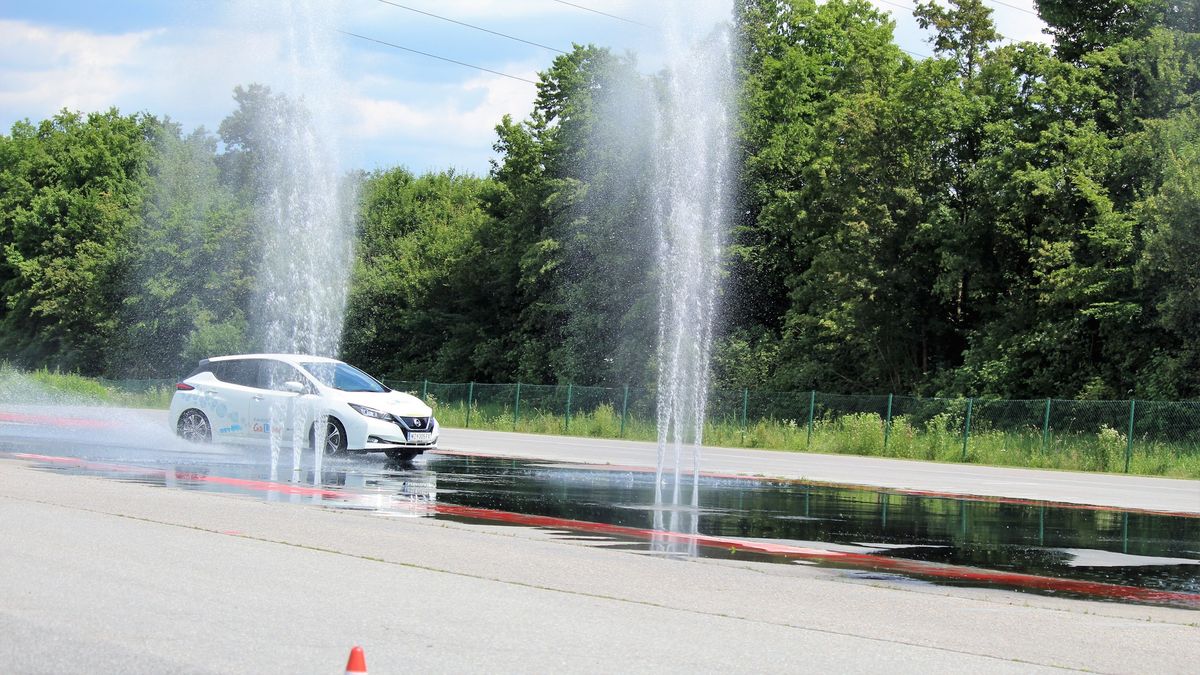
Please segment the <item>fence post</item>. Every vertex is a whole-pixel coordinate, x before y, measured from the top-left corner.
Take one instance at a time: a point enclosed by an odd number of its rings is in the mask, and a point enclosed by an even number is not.
[[[966,462],[968,445],[970,433],[973,404],[973,398],[968,398],[964,430],[964,436],[962,450],[961,461]]]
[[[807,425],[807,447],[811,447],[811,441],[813,432],[815,405],[815,389],[810,391],[810,402]]]
[[[469,425],[471,416],[471,410],[473,406],[473,394],[474,382],[472,381],[469,385],[468,400],[467,404],[466,419],[465,427],[469,429]]]
[[[1044,417],[1042,440],[1042,453],[1045,454],[1048,443],[1049,425],[1051,410],[1051,400],[1049,397],[1046,402]]]
[[[428,379],[424,380],[423,381],[421,397],[422,401],[426,401],[427,399]]]
[[[622,439],[624,437],[627,417],[627,411],[629,392],[629,386],[627,383],[624,387],[624,394],[622,410],[620,433],[619,435]]]
[[[565,433],[569,432],[569,428],[571,415],[571,410],[573,390],[573,384],[568,383],[568,393],[566,406],[565,429]]]
[[[888,446],[891,426],[894,394],[890,393],[889,392],[887,408],[887,414],[884,429],[883,447],[886,450]]]
[[[517,381],[516,387],[514,411],[514,418],[513,429],[516,431],[519,419],[520,401],[521,383]]]
[[[1128,474],[1130,470],[1130,466],[1133,447],[1134,429],[1136,406],[1136,399],[1130,400],[1130,409],[1126,452],[1124,472]]]
[[[743,397],[742,424],[742,441],[744,445],[745,436],[747,429],[748,398],[748,388],[744,388]]]

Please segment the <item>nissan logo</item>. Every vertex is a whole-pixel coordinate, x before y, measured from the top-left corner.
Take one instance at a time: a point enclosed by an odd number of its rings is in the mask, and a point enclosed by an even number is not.
[[[423,420],[420,418],[414,418],[413,422],[415,427],[421,427],[423,424]]]

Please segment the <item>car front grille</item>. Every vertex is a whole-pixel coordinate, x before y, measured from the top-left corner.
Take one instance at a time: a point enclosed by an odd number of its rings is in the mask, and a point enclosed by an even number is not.
[[[418,417],[396,416],[396,418],[405,429],[421,432],[427,431],[431,431],[433,426],[433,422],[431,417]]]

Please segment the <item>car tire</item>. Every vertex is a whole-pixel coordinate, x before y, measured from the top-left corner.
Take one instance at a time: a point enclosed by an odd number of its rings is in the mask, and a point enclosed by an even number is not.
[[[192,408],[184,411],[178,419],[176,430],[178,436],[190,442],[203,443],[209,443],[212,439],[212,428],[207,416],[200,410]]]
[[[423,452],[419,451],[388,450],[390,451],[385,451],[386,456],[392,460],[404,463],[411,462],[419,455]]]
[[[348,445],[348,441],[344,427],[338,419],[329,415],[324,435],[322,437],[324,445],[323,449],[325,455],[337,455],[346,453]],[[317,448],[316,424],[314,424],[311,440],[311,447]]]

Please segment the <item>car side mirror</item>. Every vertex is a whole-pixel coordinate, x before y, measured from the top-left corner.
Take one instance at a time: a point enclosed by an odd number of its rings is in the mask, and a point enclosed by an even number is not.
[[[301,394],[307,389],[303,383],[296,381],[285,381],[282,386],[282,390],[288,392],[296,394]]]

